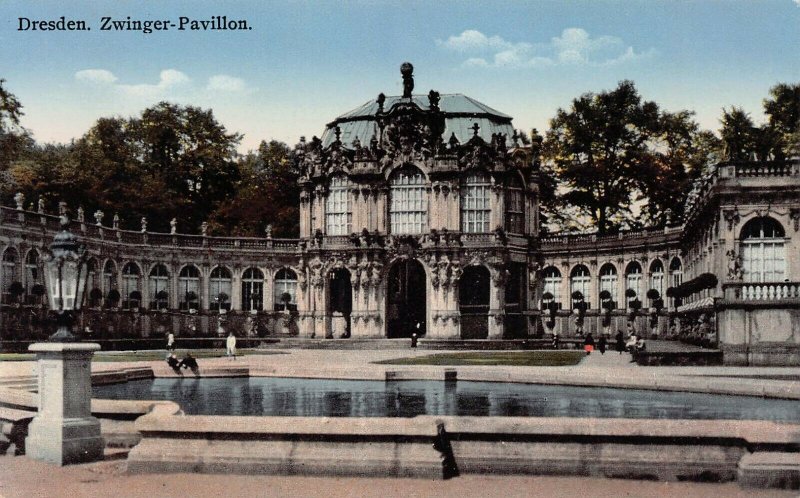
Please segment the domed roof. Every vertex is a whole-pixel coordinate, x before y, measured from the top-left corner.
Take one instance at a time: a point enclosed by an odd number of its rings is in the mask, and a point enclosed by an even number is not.
[[[490,142],[493,134],[501,133],[509,137],[513,136],[514,130],[511,124],[511,117],[467,96],[460,94],[442,94],[439,103],[439,109],[444,118],[445,128],[442,137],[446,143],[453,133],[462,144],[468,141],[474,136],[474,123],[479,125],[478,135],[486,142]],[[375,117],[379,110],[378,102],[374,99],[338,117],[332,122],[328,124],[322,138],[322,144],[325,148],[335,141],[334,129],[338,126],[341,131],[341,140],[344,147],[349,147],[356,138],[364,145],[368,145],[372,137],[380,135]],[[413,95],[409,98],[398,96],[386,96],[383,109],[389,111],[397,104],[413,104],[423,111],[430,111],[429,99],[427,95]]]

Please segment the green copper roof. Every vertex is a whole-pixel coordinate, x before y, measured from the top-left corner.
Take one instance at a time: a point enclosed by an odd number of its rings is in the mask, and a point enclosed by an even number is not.
[[[511,122],[511,117],[462,94],[445,94],[440,97],[439,107],[445,118],[445,130],[442,136],[446,142],[453,133],[462,144],[473,137],[472,125],[476,122],[479,126],[479,136],[488,142],[494,133],[502,133],[510,139],[514,132]],[[374,117],[378,110],[378,103],[374,99],[338,117],[327,126],[322,138],[323,146],[329,146],[334,140],[333,128],[338,125],[341,130],[341,141],[346,146],[350,146],[356,138],[365,146],[369,144],[370,139],[379,132]],[[414,95],[410,100],[399,96],[387,96],[384,105],[384,110],[389,111],[397,102],[412,102],[424,111],[429,109],[428,95]]]

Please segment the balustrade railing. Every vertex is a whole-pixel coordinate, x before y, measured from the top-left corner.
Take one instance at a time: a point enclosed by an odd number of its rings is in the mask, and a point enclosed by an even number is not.
[[[737,282],[723,284],[724,294],[726,300],[746,301],[771,301],[789,299],[800,299],[800,283],[796,282]]]

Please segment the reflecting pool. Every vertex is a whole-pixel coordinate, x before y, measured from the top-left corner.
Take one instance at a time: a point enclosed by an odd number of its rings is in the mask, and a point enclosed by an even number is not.
[[[186,414],[272,416],[388,417],[412,417],[418,415],[579,417],[667,419],[725,419],[800,422],[800,402],[793,400],[767,399],[754,397],[605,388],[460,381],[456,382],[432,381],[368,381],[255,377],[251,378],[192,378],[143,380],[93,387],[93,397],[111,399],[170,400],[178,403]]]

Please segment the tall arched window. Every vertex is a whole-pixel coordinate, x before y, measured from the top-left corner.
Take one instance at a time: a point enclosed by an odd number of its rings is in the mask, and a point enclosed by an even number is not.
[[[674,257],[670,263],[670,278],[671,286],[675,287],[679,286],[682,282],[682,265],[681,261],[678,257]]]
[[[525,214],[524,191],[522,183],[515,173],[509,179],[505,195],[505,217],[506,231],[510,233],[521,234],[525,232]]]
[[[325,205],[326,235],[349,235],[352,231],[352,215],[349,188],[351,183],[347,177],[342,175],[338,175],[331,178]]]
[[[590,303],[590,281],[591,279],[589,269],[584,265],[579,265],[574,267],[571,273],[570,280],[571,288],[570,293],[571,295],[577,291],[579,291],[582,295],[585,303]]]
[[[242,281],[242,309],[246,311],[260,311],[263,307],[263,297],[264,275],[258,268],[249,268],[243,272]]]
[[[617,270],[613,264],[607,263],[600,268],[600,292],[607,291],[611,294],[611,300],[616,302],[618,298],[617,288],[618,276]]]
[[[18,259],[18,254],[16,249],[10,247],[3,252],[2,265],[2,282],[0,282],[2,286],[3,303],[11,303],[11,295],[10,288],[12,283],[16,281],[16,266]]]
[[[180,270],[178,281],[178,297],[180,300],[179,307],[183,310],[198,309],[199,305],[200,271],[193,265],[188,265]]]
[[[637,262],[630,262],[626,268],[626,291],[631,288],[636,294],[636,298],[641,300],[643,298],[642,287],[642,266]]]
[[[232,274],[227,268],[221,267],[217,267],[210,273],[209,286],[210,309],[215,310],[221,309],[230,310],[232,287]]]
[[[169,272],[164,264],[156,264],[149,273],[149,297],[151,309],[164,309],[168,308],[169,284]]]
[[[543,274],[544,276],[544,286],[543,293],[549,293],[553,296],[553,300],[560,309],[562,303],[561,288],[562,276],[559,270],[555,266],[550,266],[544,270]]]
[[[675,287],[679,286],[682,282],[682,265],[681,260],[677,257],[673,257],[670,262],[669,269],[669,281],[671,287]],[[671,298],[671,306],[676,306],[676,298]]]
[[[116,289],[117,285],[117,268],[115,262],[112,260],[107,260],[105,264],[103,269],[102,282],[104,295],[108,295],[109,291],[112,289]]]
[[[473,172],[468,175],[461,189],[460,197],[461,207],[461,231],[467,233],[485,233],[490,231],[490,194],[491,182],[489,177],[485,173]]]
[[[390,181],[390,232],[394,234],[419,234],[428,230],[428,197],[425,176],[419,169],[412,167],[405,167],[394,172]]]
[[[102,300],[102,292],[99,287],[100,283],[98,276],[98,271],[99,267],[97,259],[92,257],[87,260],[86,265],[87,277],[84,295],[87,304],[91,307],[95,308],[101,306]]]
[[[290,310],[296,310],[296,294],[297,278],[295,272],[289,269],[285,268],[276,273],[274,284],[274,306],[275,310],[283,310],[285,306]]]
[[[39,268],[39,255],[36,249],[31,249],[26,256],[25,269],[25,285],[27,294],[32,296],[32,290],[34,285],[41,284],[41,274]]]
[[[740,234],[743,278],[747,282],[782,282],[785,277],[785,232],[782,226],[773,218],[765,217],[760,217],[751,220],[745,224]]]
[[[650,268],[650,289],[654,289],[658,292],[660,296],[663,300],[665,295],[664,280],[664,268],[663,264],[660,260],[656,259],[651,263]]]
[[[140,298],[138,300],[136,295],[140,295],[139,286],[141,275],[139,267],[136,263],[128,262],[123,266],[122,273],[122,308],[125,309],[139,308]]]

